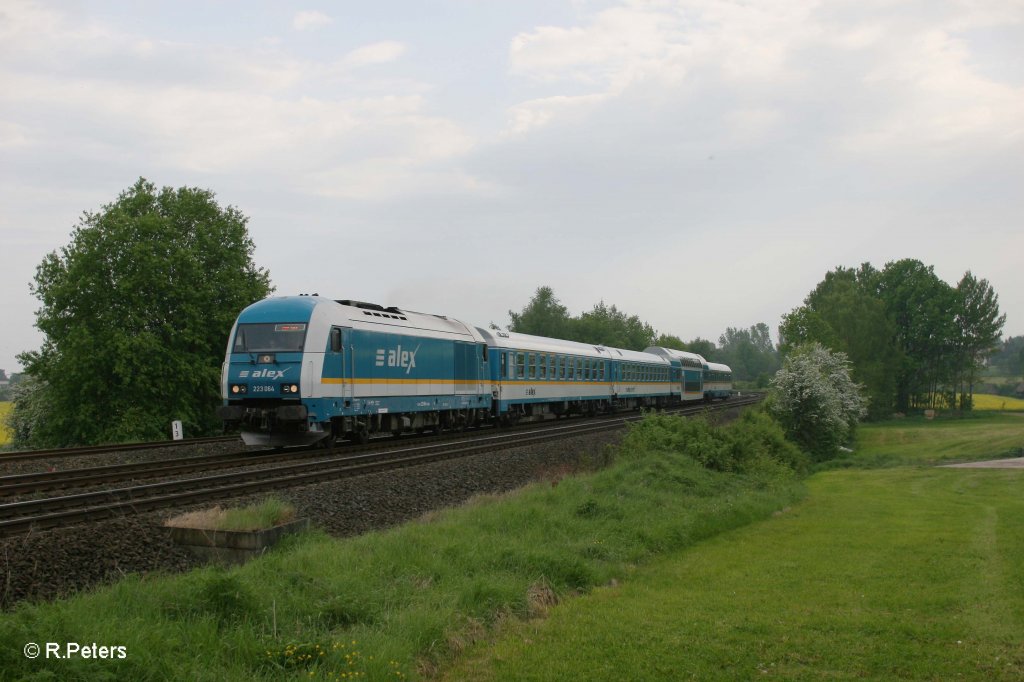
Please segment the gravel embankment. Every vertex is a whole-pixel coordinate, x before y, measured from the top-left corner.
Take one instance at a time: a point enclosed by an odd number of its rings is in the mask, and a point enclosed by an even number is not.
[[[240,440],[236,442],[198,444],[119,452],[98,453],[66,457],[56,456],[47,458],[7,461],[0,460],[0,476],[23,474],[51,471],[64,471],[83,468],[120,464],[169,461],[188,457],[224,454],[244,451],[245,447]]]
[[[600,465],[605,459],[607,447],[618,442],[622,433],[617,431],[485,454],[279,491],[275,495],[293,502],[300,516],[310,517],[314,525],[340,537],[398,524],[436,509],[458,505],[477,494],[504,492],[538,479],[554,479],[574,470]],[[188,509],[184,508],[121,518],[105,522],[37,532],[31,535],[0,540],[0,573],[5,581],[0,592],[0,606],[8,608],[17,601],[50,599],[118,579],[126,574],[186,570],[199,564],[188,552],[173,545],[161,525],[164,519]],[[103,458],[102,463],[159,460],[159,452]],[[257,497],[221,501],[224,506],[248,503]],[[96,461],[74,462],[74,466],[96,466]],[[64,462],[62,468],[71,468],[71,463]]]

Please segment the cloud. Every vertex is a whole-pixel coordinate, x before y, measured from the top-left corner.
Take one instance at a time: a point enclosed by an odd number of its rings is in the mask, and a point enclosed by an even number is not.
[[[402,43],[394,41],[382,41],[358,48],[348,53],[341,61],[342,65],[354,67],[389,63],[398,60],[406,51],[406,47]]]
[[[723,140],[738,136],[753,143],[788,122],[804,124],[800,114],[820,107],[828,118],[819,127],[830,136],[825,142],[838,152],[849,153],[955,145],[1004,144],[1024,135],[1024,87],[987,78],[975,65],[975,46],[959,33],[993,25],[1020,24],[1024,15],[1009,13],[1000,2],[941,3],[918,12],[890,12],[857,2],[820,4],[814,0],[782,0],[760,3],[703,0],[685,3],[636,1],[595,12],[572,26],[542,26],[517,34],[509,44],[509,74],[546,91],[544,97],[525,100],[509,107],[510,130],[522,132],[572,119],[578,126],[581,116],[597,116],[620,99],[635,108],[684,106],[693,112],[724,106],[719,133]]]
[[[437,169],[440,159],[452,163],[475,147],[475,139],[453,120],[431,113],[422,93],[430,86],[404,77],[373,78],[359,75],[359,67],[394,63],[407,49],[398,41],[383,41],[361,46],[337,58],[309,59],[272,47],[233,48],[215,44],[198,46],[139,36],[27,4],[17,5],[0,28],[0,34],[16,37],[0,67],[0,78],[5,84],[0,100],[6,116],[0,120],[0,148],[27,160],[33,156],[66,153],[139,169],[163,167],[204,174],[237,174],[279,179],[296,191],[376,200],[424,186],[439,187],[449,177],[455,191],[471,191],[486,186],[458,168]],[[50,49],[60,51],[59,68],[38,68]],[[296,25],[312,26],[308,12],[296,18]],[[344,191],[332,185],[334,180],[344,181]]]
[[[300,31],[317,30],[333,23],[333,19],[329,16],[319,11],[302,11],[293,16],[292,25],[295,30]]]

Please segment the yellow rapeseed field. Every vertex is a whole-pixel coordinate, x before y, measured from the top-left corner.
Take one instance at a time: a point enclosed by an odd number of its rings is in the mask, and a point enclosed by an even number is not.
[[[1024,400],[1018,398],[1008,397],[990,394],[974,394],[973,399],[974,410],[1024,410]]]
[[[7,444],[10,440],[11,434],[3,425],[3,420],[10,411],[12,406],[12,402],[0,402],[0,446]]]

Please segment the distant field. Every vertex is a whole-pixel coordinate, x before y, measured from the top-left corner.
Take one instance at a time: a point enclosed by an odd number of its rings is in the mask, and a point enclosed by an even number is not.
[[[1024,410],[1024,400],[1016,398],[989,394],[976,394],[973,396],[974,402],[974,408],[978,410]]]
[[[11,433],[3,425],[3,421],[12,408],[12,402],[0,402],[0,445],[5,445],[10,441]]]

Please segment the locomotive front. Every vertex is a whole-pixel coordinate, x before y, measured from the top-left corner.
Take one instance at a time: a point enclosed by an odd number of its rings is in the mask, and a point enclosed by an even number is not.
[[[301,296],[262,300],[243,310],[231,331],[222,372],[222,392],[223,404],[217,411],[227,427],[239,427],[245,444],[277,446],[311,444],[327,435],[314,422],[309,424],[307,408],[302,401],[304,382],[310,382],[302,373],[304,350],[310,342],[310,323],[316,303],[316,298]]]

